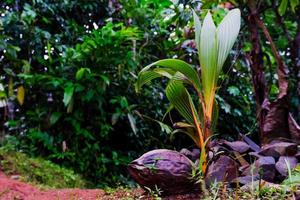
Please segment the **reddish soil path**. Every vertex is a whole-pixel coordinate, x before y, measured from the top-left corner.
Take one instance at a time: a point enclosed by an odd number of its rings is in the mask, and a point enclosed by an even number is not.
[[[123,190],[115,191],[112,193],[108,193],[103,190],[99,189],[59,189],[41,190],[29,184],[8,178],[7,176],[0,171],[0,200],[125,200],[132,199],[149,200],[156,199],[149,196],[143,193],[145,192],[141,189]],[[165,200],[199,200],[199,195],[188,194],[186,195],[178,195],[162,198]]]
[[[0,171],[0,200],[98,200],[96,199],[103,200],[117,200],[126,198],[131,197],[139,197],[143,195],[143,191],[140,189],[136,189],[129,193],[125,191],[118,191],[112,194],[107,193],[103,190],[99,189],[62,189],[40,190],[33,186],[32,185],[15,180],[11,180],[11,179],[7,177]]]
[[[2,174],[0,174],[0,200],[13,200],[17,199],[28,200],[57,200],[84,199],[88,200],[103,199],[102,197],[106,194],[103,190],[92,190],[70,189],[66,189],[52,190],[42,191],[28,184],[20,182],[21,181],[12,180],[6,177]]]

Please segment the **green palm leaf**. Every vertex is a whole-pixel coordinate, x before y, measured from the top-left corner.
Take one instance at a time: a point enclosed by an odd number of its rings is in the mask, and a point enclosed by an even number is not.
[[[193,85],[197,91],[200,91],[201,86],[200,83],[200,79],[196,71],[192,66],[185,62],[181,60],[175,59],[162,59],[164,60],[160,60],[149,65],[142,69],[140,73],[142,73],[149,70],[150,69],[154,66],[158,66],[173,70],[175,72],[179,72],[183,74],[187,79],[189,83]]]
[[[179,113],[186,119],[188,123],[193,124],[198,123],[199,121],[199,117],[197,113],[193,102],[189,93],[181,81],[171,79],[168,84],[166,90],[166,95],[168,99],[170,102]]]
[[[144,71],[139,73],[137,81],[135,85],[135,89],[137,93],[138,92],[140,91],[142,86],[145,84],[149,83],[151,81],[156,78],[163,77],[163,76],[169,78],[170,80],[173,76],[175,72],[174,71],[170,69],[157,68],[151,71]]]

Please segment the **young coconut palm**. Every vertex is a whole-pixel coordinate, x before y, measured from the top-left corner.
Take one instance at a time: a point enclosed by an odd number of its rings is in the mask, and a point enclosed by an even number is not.
[[[166,59],[160,60],[149,65],[142,69],[138,75],[138,79],[136,83],[136,90],[139,91],[144,84],[148,83],[153,79],[160,77],[166,77],[170,79],[165,90],[167,97],[171,104],[182,116],[185,120],[185,122],[176,123],[177,127],[184,128],[186,133],[190,136],[202,151],[201,156],[202,163],[200,163],[204,172],[206,165],[205,143],[209,141],[212,131],[216,123],[218,115],[218,110],[215,96],[217,88],[218,78],[221,72],[224,63],[238,35],[240,28],[240,9],[232,9],[223,19],[218,27],[215,26],[210,12],[208,12],[201,27],[201,23],[195,12],[193,11],[195,30],[195,38],[200,64],[201,74],[199,75],[195,69],[189,64],[181,60],[175,59]],[[199,100],[196,107],[186,87],[186,85],[191,85],[195,90]]]

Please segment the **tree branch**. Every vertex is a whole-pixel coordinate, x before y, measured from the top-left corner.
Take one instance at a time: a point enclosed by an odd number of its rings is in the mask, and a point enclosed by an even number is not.
[[[272,52],[274,55],[278,66],[277,70],[279,86],[279,98],[283,97],[283,96],[287,95],[288,83],[287,79],[288,73],[288,69],[283,61],[280,56],[273,41],[272,37],[271,37],[267,28],[260,18],[259,18],[257,14],[255,17],[256,24],[257,24],[259,28],[261,28],[267,40],[269,41]]]

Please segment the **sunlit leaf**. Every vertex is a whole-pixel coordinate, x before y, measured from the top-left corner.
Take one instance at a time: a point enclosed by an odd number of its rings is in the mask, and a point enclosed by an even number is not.
[[[212,91],[215,89],[216,76],[217,62],[217,46],[216,31],[216,27],[212,19],[210,12],[209,11],[204,19],[201,33],[199,58],[201,67],[201,74],[203,86],[205,103],[210,101]]]
[[[294,13],[295,13],[295,9],[299,4],[299,0],[290,0],[291,8]]]
[[[194,128],[194,126],[190,124],[183,122],[176,122],[174,125],[174,127],[179,128]]]
[[[278,9],[278,11],[281,16],[285,14],[287,8],[288,2],[288,0],[282,0],[280,5]]]
[[[101,78],[107,86],[108,85],[110,84],[110,81],[108,77],[104,75],[100,75]]]
[[[64,96],[63,101],[65,106],[68,106],[69,105],[71,100],[73,96],[74,90],[74,85],[67,85],[64,90]]]
[[[231,49],[232,49],[233,45],[235,42],[239,32],[240,28],[240,23],[241,14],[239,9],[233,9],[227,14],[221,22],[217,29],[218,50],[217,75],[219,74],[225,61],[228,56]]]
[[[72,113],[73,111],[74,104],[74,100],[73,96],[72,96],[68,104],[67,105],[67,113]]]
[[[23,86],[19,86],[17,89],[17,99],[20,105],[22,106],[24,103],[25,94],[25,90]]]
[[[80,68],[76,73],[76,80],[81,80],[83,77],[85,73],[91,73],[91,70],[88,68]]]
[[[230,86],[230,88],[229,86],[227,90],[229,93],[230,94],[234,96],[238,96],[240,94],[240,90],[235,86]]]

